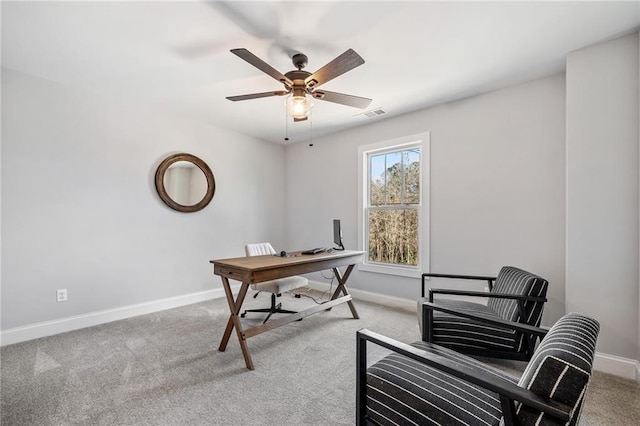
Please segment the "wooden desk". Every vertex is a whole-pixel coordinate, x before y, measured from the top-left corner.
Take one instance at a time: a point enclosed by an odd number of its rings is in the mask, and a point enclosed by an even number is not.
[[[246,339],[321,311],[327,310],[339,304],[348,303],[353,318],[359,318],[355,307],[345,285],[355,265],[362,261],[363,252],[357,251],[338,251],[330,253],[322,253],[314,255],[302,255],[298,253],[291,257],[282,257],[269,255],[244,257],[215,260],[210,261],[214,266],[214,274],[220,276],[229,306],[230,316],[219,348],[220,352],[225,350],[231,334],[235,327],[247,368],[253,370],[254,366],[246,343]],[[241,308],[250,284],[296,275],[318,271],[332,269],[338,282],[338,286],[329,301],[296,313],[268,321],[267,323],[245,330],[242,326],[239,315]],[[242,285],[235,300],[232,293],[229,279],[241,281]],[[341,274],[338,268],[346,265],[345,273]]]

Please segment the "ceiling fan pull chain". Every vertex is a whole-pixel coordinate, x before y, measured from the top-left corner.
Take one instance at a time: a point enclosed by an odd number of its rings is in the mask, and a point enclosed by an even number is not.
[[[286,103],[285,104],[284,110],[285,124],[285,136],[284,140],[287,141],[289,140],[288,133],[288,119]]]
[[[310,111],[309,116],[310,134],[310,140],[309,145],[310,147],[314,146],[313,141],[313,111]]]

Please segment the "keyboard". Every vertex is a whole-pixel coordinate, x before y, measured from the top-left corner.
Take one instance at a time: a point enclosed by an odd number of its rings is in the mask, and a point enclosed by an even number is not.
[[[323,247],[317,247],[319,248],[315,248],[303,251],[300,253],[307,255],[311,255],[320,253],[328,251],[327,250],[327,249]]]

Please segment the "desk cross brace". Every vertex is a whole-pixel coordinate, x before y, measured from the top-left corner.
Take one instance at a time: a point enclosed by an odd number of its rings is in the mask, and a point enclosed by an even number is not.
[[[324,310],[329,310],[334,306],[347,302],[354,319],[359,319],[359,316],[353,303],[351,295],[347,291],[345,284],[355,265],[348,265],[343,276],[337,267],[332,269],[338,282],[338,285],[330,300],[323,303],[287,316],[271,320],[264,324],[249,329],[243,330],[239,314],[250,284],[243,282],[236,298],[234,299],[229,281],[227,277],[221,276],[224,290],[231,314],[229,318],[219,347],[219,351],[225,351],[233,329],[235,329],[237,335],[247,368],[250,370],[254,370],[252,359],[247,346],[246,339],[265,332],[269,330],[303,318]]]

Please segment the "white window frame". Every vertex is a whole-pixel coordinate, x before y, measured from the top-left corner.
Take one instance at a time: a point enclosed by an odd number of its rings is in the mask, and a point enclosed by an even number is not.
[[[429,259],[430,255],[429,246],[429,225],[430,217],[429,212],[430,154],[430,132],[426,132],[367,145],[360,146],[358,150],[358,174],[359,178],[358,193],[359,210],[358,219],[358,249],[366,252],[364,262],[358,266],[359,271],[363,271],[416,278],[420,278],[422,273],[429,271]],[[366,218],[369,196],[369,155],[401,150],[412,147],[419,147],[421,152],[421,171],[420,175],[421,195],[421,202],[418,208],[418,247],[419,257],[417,266],[391,265],[368,261],[367,249],[368,225]]]

